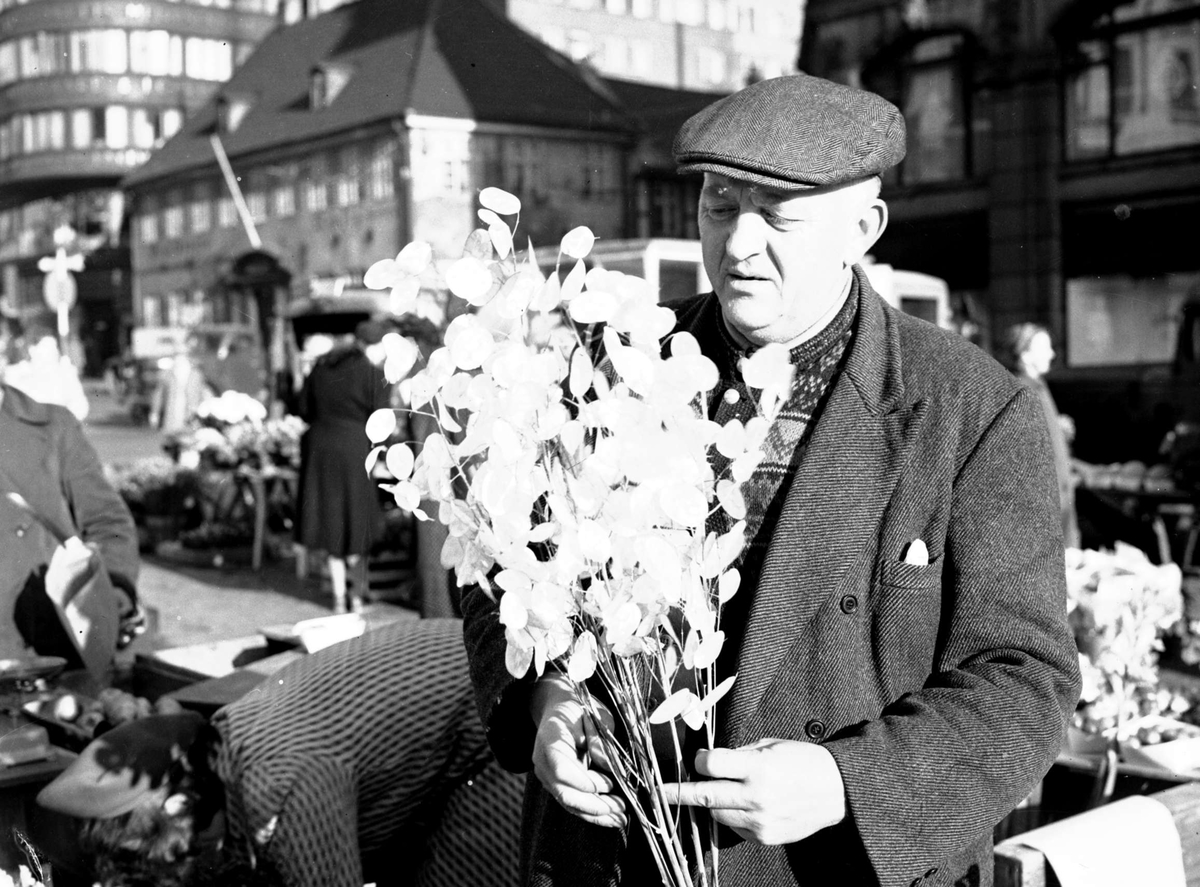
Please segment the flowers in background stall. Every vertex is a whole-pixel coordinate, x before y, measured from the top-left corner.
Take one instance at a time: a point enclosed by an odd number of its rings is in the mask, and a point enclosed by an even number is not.
[[[260,468],[272,465],[299,467],[299,440],[306,426],[298,417],[291,416],[268,420],[266,407],[251,395],[229,389],[217,397],[209,398],[199,404],[184,430],[170,436],[166,447],[178,452],[177,460],[183,467],[196,468],[203,463],[222,468],[248,467]]]
[[[255,425],[260,424],[267,418],[267,411],[264,405],[256,398],[248,394],[230,389],[224,392],[220,396],[206,399],[197,406],[194,416],[202,425],[219,428],[245,423]]]
[[[387,485],[400,505],[422,520],[437,519],[449,530],[441,558],[462,586],[476,584],[499,601],[508,670],[516,677],[558,669],[570,679],[614,765],[614,776],[646,834],[665,884],[691,885],[684,845],[701,846],[697,820],[668,807],[659,791],[665,780],[652,735],[654,725],[669,725],[676,773],[683,770],[679,723],[715,739],[715,707],[735,678],[717,675],[715,665],[724,641],[719,609],[738,591],[739,575],[733,565],[744,547],[745,507],[740,488],[758,463],[770,420],[790,389],[792,370],[783,346],[762,348],[744,363],[746,383],[761,390],[758,418],[719,426],[706,417],[706,396],[718,382],[718,371],[689,333],[671,334],[676,319],[643,279],[583,264],[595,238],[587,228],[572,229],[562,240],[556,272],[543,278],[529,248],[521,258],[512,249],[520,201],[491,187],[480,194],[482,230],[471,235],[466,252],[444,274],[450,291],[475,309],[450,321],[443,342],[405,382],[411,409],[434,418],[439,429],[418,445],[376,446],[367,470],[382,456],[396,483]],[[413,243],[394,259],[373,266],[364,279],[381,287],[422,274],[432,252]],[[392,342],[385,371],[393,382],[412,368],[417,349]],[[381,445],[395,429],[395,412],[381,409],[368,420],[367,435]],[[707,457],[713,446],[732,461],[727,475],[715,476]],[[720,535],[705,529],[715,511],[725,510],[732,528]],[[597,692],[612,711],[618,726],[603,722]],[[701,871],[701,883],[716,883],[715,841],[712,873]]]
[[[1169,708],[1172,699],[1159,693],[1157,658],[1163,647],[1162,636],[1178,626],[1183,618],[1182,573],[1177,564],[1153,565],[1141,550],[1119,541],[1113,551],[1067,550],[1067,580],[1069,620],[1076,637],[1084,680],[1081,709],[1076,716],[1076,725],[1088,731],[1116,737],[1128,721],[1139,716],[1164,713],[1162,702]]]

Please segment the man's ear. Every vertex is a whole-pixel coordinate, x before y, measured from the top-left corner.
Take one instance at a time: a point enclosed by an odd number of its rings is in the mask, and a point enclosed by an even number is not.
[[[886,228],[888,220],[888,211],[886,203],[877,196],[861,203],[853,218],[851,235],[848,239],[843,262],[848,267],[860,262],[878,240]]]

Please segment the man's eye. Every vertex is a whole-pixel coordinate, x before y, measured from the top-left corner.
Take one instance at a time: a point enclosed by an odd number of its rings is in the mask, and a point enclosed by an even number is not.
[[[725,219],[733,217],[737,212],[737,207],[733,206],[718,205],[714,206],[709,205],[706,209],[706,213],[713,218]]]
[[[785,228],[795,226],[798,222],[798,220],[769,211],[763,210],[762,215],[765,221],[777,228]]]

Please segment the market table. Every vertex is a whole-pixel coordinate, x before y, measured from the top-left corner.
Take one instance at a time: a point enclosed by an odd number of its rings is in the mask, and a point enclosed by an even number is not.
[[[1153,538],[1160,563],[1174,562],[1184,569],[1200,567],[1196,560],[1200,543],[1200,491],[1180,489],[1168,480],[1153,477],[1126,479],[1117,474],[1095,472],[1082,476],[1077,492],[1077,507],[1081,512],[1087,508],[1089,498],[1096,504],[1133,522],[1145,525]]]

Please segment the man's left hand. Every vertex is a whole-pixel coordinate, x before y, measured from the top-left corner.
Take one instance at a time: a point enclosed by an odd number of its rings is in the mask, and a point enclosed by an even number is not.
[[[669,803],[707,807],[716,821],[729,827],[745,839],[768,845],[780,845],[795,842],[843,820],[846,815],[844,784],[835,760],[825,747],[811,743],[774,739],[764,739],[743,748],[702,750],[696,755],[695,768],[698,773],[711,778],[707,781],[666,784],[665,797]]]

